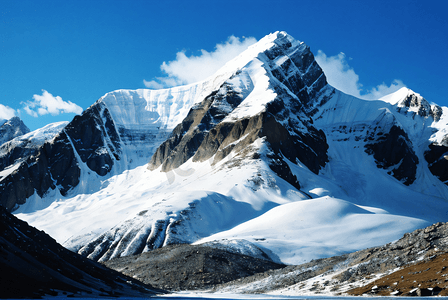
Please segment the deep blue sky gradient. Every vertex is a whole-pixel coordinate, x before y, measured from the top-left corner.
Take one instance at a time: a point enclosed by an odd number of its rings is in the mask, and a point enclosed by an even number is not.
[[[410,88],[419,93],[431,102],[448,107],[447,87],[448,83],[448,1],[400,1],[366,0],[356,1],[304,0],[252,1],[238,0],[176,1],[172,0],[162,1],[48,1],[0,0],[0,103],[16,109],[21,109],[21,102],[31,100],[34,94],[41,95],[43,89],[67,101],[72,101],[85,109],[107,92],[118,89],[133,89],[144,88],[143,79],[150,80],[163,75],[159,68],[163,61],[173,61],[178,51],[186,50],[189,55],[198,55],[201,48],[212,52],[216,44],[225,42],[229,36],[251,36],[257,39],[277,30],[284,30],[295,38],[308,44],[315,54],[319,49],[329,56],[344,52],[364,87],[368,89],[384,82],[388,85],[395,79],[401,80]],[[73,119],[73,114],[33,117],[22,112],[20,116],[32,130],[51,122]]]

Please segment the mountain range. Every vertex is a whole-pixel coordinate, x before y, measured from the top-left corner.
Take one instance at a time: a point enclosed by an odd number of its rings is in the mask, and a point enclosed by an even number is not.
[[[39,130],[10,137],[0,146],[0,205],[32,225],[46,232],[67,248],[93,260],[104,262],[116,258],[139,254],[174,244],[202,244],[284,264],[297,264],[389,243],[402,237],[404,233],[447,220],[448,204],[448,134],[448,108],[432,104],[417,93],[405,87],[378,100],[363,100],[343,93],[330,85],[308,46],[283,32],[276,32],[265,37],[229,62],[212,76],[195,84],[158,90],[118,90],[106,94],[69,123],[51,124]]]

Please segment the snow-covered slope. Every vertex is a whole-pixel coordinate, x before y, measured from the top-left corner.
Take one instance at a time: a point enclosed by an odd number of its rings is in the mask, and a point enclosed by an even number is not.
[[[448,115],[447,108],[429,104],[424,98],[406,88],[378,101],[366,101],[345,94],[329,86],[309,47],[283,32],[276,32],[260,40],[205,81],[192,85],[162,90],[115,91],[104,96],[65,128],[63,134],[53,140],[46,153],[54,153],[64,145],[70,160],[56,160],[57,167],[45,192],[29,195],[15,213],[35,226],[46,231],[67,247],[93,259],[102,261],[121,256],[139,253],[174,243],[206,243],[250,254],[253,249],[262,249],[278,262],[297,263],[386,243],[401,237],[403,233],[448,218],[448,195],[443,173],[448,144],[445,134]]]

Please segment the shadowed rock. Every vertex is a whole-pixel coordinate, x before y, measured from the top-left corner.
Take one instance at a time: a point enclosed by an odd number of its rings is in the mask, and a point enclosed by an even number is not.
[[[0,298],[36,298],[48,295],[54,296],[59,295],[96,296],[118,296],[147,297],[159,291],[132,278],[127,277],[100,264],[85,258],[66,249],[60,245],[48,235],[30,226],[7,212],[4,208],[0,206],[0,287],[1,293]]]

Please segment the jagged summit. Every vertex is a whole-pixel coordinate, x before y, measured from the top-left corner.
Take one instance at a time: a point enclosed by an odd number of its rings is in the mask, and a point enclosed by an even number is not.
[[[332,92],[332,88],[327,86],[325,76],[316,62],[308,46],[295,40],[284,32],[277,32],[264,38],[230,62],[216,74],[220,74],[232,66],[246,65],[236,69],[231,77],[201,102],[194,105],[184,120],[173,131],[169,139],[160,146],[152,158],[149,167],[152,171],[162,165],[162,171],[169,171],[178,167],[191,158],[195,161],[204,161],[214,156],[213,164],[226,157],[229,153],[245,149],[257,139],[262,138],[268,141],[275,153],[276,166],[270,164],[289,182],[298,186],[297,180],[292,176],[286,163],[279,156],[280,152],[293,162],[300,160],[315,173],[324,165],[326,160],[325,136],[312,126],[308,114],[312,109],[314,103],[319,103]],[[248,57],[255,57],[246,63]]]
[[[434,104],[432,105],[425,99],[419,94],[406,87],[403,87],[397,91],[381,98],[380,100],[390,103],[397,106],[397,107],[402,108],[407,112],[413,112],[418,115],[425,117],[431,116],[435,121],[439,121],[441,116],[443,112],[441,107]]]

